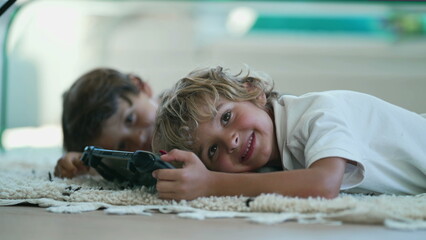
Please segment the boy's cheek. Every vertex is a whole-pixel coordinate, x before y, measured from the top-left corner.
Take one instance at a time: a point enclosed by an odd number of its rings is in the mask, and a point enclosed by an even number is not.
[[[221,158],[217,162],[217,163],[212,166],[212,170],[214,171],[227,172],[232,172],[232,165],[227,159]]]

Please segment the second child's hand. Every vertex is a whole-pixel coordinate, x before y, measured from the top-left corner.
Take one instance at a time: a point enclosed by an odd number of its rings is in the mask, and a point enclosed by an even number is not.
[[[153,176],[157,179],[157,183],[156,187],[159,198],[163,199],[184,200],[191,200],[203,196],[210,196],[209,189],[210,189],[209,184],[213,183],[213,173],[207,169],[201,161],[194,153],[175,149],[161,156],[161,160],[168,162],[179,162],[183,164],[183,167],[179,169],[160,169],[153,172]]]
[[[79,152],[68,152],[58,160],[56,165],[55,167],[54,174],[56,177],[67,178],[72,178],[81,175],[89,173],[90,169],[89,167],[85,166],[83,162],[80,159],[83,153]]]

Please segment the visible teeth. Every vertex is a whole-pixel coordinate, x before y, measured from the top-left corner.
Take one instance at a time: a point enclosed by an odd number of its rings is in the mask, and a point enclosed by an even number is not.
[[[244,153],[242,157],[243,158],[245,158],[251,146],[252,142],[252,135],[249,140],[247,148]]]

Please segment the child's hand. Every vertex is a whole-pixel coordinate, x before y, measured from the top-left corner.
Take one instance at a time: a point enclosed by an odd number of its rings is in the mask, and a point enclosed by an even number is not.
[[[55,167],[54,175],[58,177],[65,178],[72,178],[77,176],[80,175],[89,173],[90,167],[86,166],[80,159],[82,155],[82,153],[78,152],[68,152],[58,160],[57,164]]]
[[[153,172],[153,176],[157,179],[157,184],[156,186],[159,197],[163,199],[169,199],[180,200],[184,199],[189,200],[194,199],[198,197],[211,195],[208,192],[210,188],[209,186],[212,182],[213,175],[211,173],[194,153],[175,149],[168,153],[161,156],[161,159],[167,162],[177,161],[183,163],[183,167],[180,169],[160,169]]]

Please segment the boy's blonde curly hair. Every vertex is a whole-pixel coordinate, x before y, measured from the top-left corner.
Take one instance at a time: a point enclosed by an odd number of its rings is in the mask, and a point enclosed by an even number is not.
[[[157,117],[152,145],[154,153],[162,150],[169,151],[173,149],[177,149],[193,151],[197,141],[194,137],[194,133],[200,123],[212,119],[217,113],[216,107],[221,97],[234,102],[246,101],[250,101],[258,105],[257,98],[265,93],[267,100],[266,108],[271,109],[271,101],[277,98],[278,94],[273,91],[273,81],[267,76],[258,72],[251,72],[248,69],[245,75],[242,70],[237,75],[232,75],[228,70],[219,66],[212,68],[206,68],[194,71],[178,81],[173,87],[162,95],[160,106],[157,112]]]

